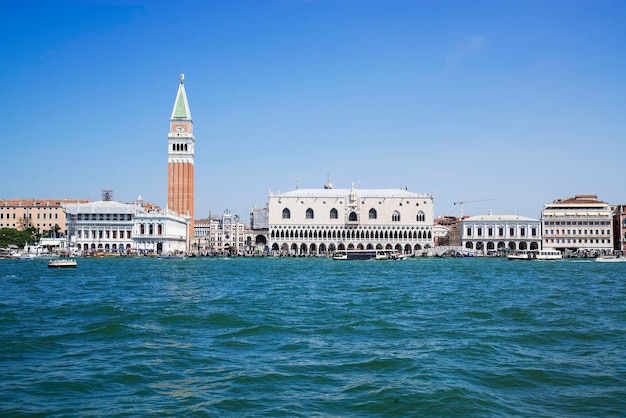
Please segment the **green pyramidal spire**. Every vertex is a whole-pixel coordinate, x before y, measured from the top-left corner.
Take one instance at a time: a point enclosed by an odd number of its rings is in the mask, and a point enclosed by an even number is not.
[[[181,119],[192,120],[191,116],[184,86],[184,74],[181,74],[179,87],[176,100],[174,106],[171,117],[171,119]]]

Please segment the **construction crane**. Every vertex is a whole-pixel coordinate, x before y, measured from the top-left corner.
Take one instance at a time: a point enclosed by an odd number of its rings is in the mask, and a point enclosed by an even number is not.
[[[464,211],[463,211],[465,202],[466,203],[470,203],[479,202],[495,200],[492,198],[488,198],[486,199],[470,200],[460,201],[454,202],[454,205],[460,205],[461,209],[461,219],[464,215]]]

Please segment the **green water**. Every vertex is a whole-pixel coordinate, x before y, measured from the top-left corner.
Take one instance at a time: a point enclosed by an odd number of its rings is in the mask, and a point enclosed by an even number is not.
[[[515,262],[502,259],[409,259],[402,261],[335,261],[328,259],[237,258],[170,260],[146,259],[79,259],[77,269],[49,269],[43,261],[0,260],[0,414],[4,416],[424,416],[626,416],[626,264],[564,260],[551,262]]]

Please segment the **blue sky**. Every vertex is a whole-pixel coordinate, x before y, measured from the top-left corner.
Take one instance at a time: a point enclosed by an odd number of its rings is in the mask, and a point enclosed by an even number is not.
[[[435,193],[435,215],[460,214],[455,201],[493,199],[464,205],[464,214],[515,214],[539,218],[544,203],[581,194],[594,194],[611,204],[626,203],[623,168],[626,151],[626,2],[601,0],[527,1],[279,0],[221,1],[104,1],[15,2],[0,15],[0,112],[3,124],[0,198],[100,199],[102,189],[113,189],[115,200],[129,202],[140,196],[165,208],[167,192],[167,136],[180,73],[184,73],[196,140],[195,177],[197,219],[229,209],[247,222],[251,207],[264,207],[269,192],[322,187],[328,175],[335,188],[406,188],[417,193]]]

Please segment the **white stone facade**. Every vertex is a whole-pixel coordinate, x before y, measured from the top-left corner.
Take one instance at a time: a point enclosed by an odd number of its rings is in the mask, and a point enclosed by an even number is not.
[[[609,252],[613,250],[613,241],[612,226],[613,212],[610,204],[598,200],[596,195],[576,195],[575,197],[566,199],[559,199],[550,204],[545,204],[542,213],[543,241],[544,245],[562,250],[577,251],[587,251],[596,250]]]
[[[273,253],[296,255],[305,255],[330,254],[336,250],[351,249],[395,249],[408,255],[433,246],[433,225],[434,215],[433,196],[429,194],[420,194],[398,189],[335,189],[328,185],[323,189],[299,189],[285,193],[269,193],[268,210],[268,248]]]
[[[187,243],[188,220],[185,218],[155,210],[148,210],[142,206],[141,201],[130,204],[104,200],[95,202],[70,204],[64,205],[67,218],[69,249],[82,254],[134,251],[140,251],[160,253],[170,253],[184,251]]]
[[[132,239],[135,213],[144,211],[139,205],[102,200],[94,202],[70,204],[64,205],[67,218],[69,246],[70,250],[80,252],[84,254],[99,252],[124,251],[131,249],[134,243]]]
[[[187,244],[187,235],[189,228],[188,219],[171,213],[150,210],[142,213],[138,213],[135,217],[135,224],[133,230],[133,236],[134,246],[137,251],[145,253],[168,254],[178,254],[186,252]]]
[[[462,219],[461,226],[461,244],[464,249],[475,251],[479,253],[488,254],[506,250],[537,250],[541,248],[541,220],[512,215],[480,215]]]

